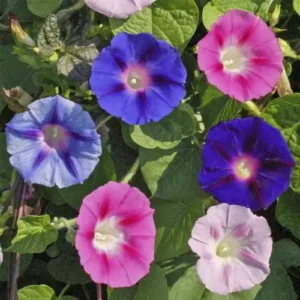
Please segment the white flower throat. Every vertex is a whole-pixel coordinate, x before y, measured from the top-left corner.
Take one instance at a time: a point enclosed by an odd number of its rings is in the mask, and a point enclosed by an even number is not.
[[[93,245],[97,250],[102,251],[106,253],[113,253],[117,250],[120,245],[124,240],[124,235],[122,231],[118,228],[118,219],[113,216],[101,221],[98,221],[95,227],[93,243]]]
[[[244,70],[245,69],[246,59],[245,55],[238,46],[231,46],[226,48],[221,52],[220,59],[222,63],[224,68],[229,72],[234,73],[238,73]]]

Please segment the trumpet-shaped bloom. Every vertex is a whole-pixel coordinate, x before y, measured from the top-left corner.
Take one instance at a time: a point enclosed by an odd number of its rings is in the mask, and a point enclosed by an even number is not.
[[[101,146],[100,137],[97,132],[95,127],[95,123],[87,112],[82,111],[81,106],[60,96],[46,98],[33,102],[28,106],[29,110],[23,113],[18,114],[8,123],[6,128],[7,144],[7,150],[12,155],[10,159],[11,164],[21,173],[25,181],[51,187],[56,184],[59,188],[67,187],[82,182],[87,179],[99,161],[98,157],[101,155]]]
[[[238,10],[231,10],[217,20],[208,33],[198,44],[198,61],[200,69],[205,72],[209,82],[214,85],[226,94],[242,102],[252,99],[256,99],[261,97],[272,91],[278,80],[283,69],[283,56],[277,39],[272,31],[260,18],[249,12]]]
[[[153,217],[154,210],[150,208],[150,203],[147,197],[137,189],[123,183],[109,182],[109,183],[97,189],[85,198],[81,207],[77,221],[79,228],[76,237],[76,247],[79,253],[81,263],[94,282],[107,284],[111,287],[125,287],[133,285],[136,283],[149,272],[150,265],[154,258],[155,227]]]
[[[220,204],[209,208],[206,215],[197,220],[192,231],[192,236],[189,241],[190,248],[201,257],[197,263],[197,272],[201,280],[210,291],[223,295],[249,289],[258,284],[264,281],[270,272],[269,264],[272,248],[271,230],[265,218],[254,215],[250,209],[241,206],[224,204]]]
[[[210,129],[202,154],[203,166],[200,171],[199,178],[201,188],[214,196],[218,201],[230,204],[235,204],[245,206],[255,210],[269,207],[276,199],[276,198],[288,188],[290,181],[292,170],[295,164],[286,142],[279,131],[261,119],[254,117],[237,119],[227,122],[222,122]]]
[[[146,7],[151,5],[156,0],[85,0],[85,3],[91,8],[96,11],[109,17],[122,18],[126,18],[133,14],[134,13],[141,10]]]
[[[158,121],[173,111],[174,108],[178,106],[185,95],[185,89],[186,71],[181,61],[180,55],[176,49],[164,41],[158,40],[152,35],[148,33],[143,33],[135,35],[124,33],[119,33],[112,41],[110,47],[105,48],[93,62],[92,72],[90,83],[93,91],[97,96],[100,107],[129,124],[143,124],[153,121]]]

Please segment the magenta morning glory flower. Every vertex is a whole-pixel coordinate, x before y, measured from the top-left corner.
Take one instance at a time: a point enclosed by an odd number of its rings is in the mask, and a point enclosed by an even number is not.
[[[204,146],[202,155],[203,165],[199,174],[199,180],[202,189],[208,192],[220,202],[245,206],[254,210],[268,208],[276,199],[276,198],[288,188],[290,181],[292,170],[295,164],[287,144],[279,131],[261,119],[254,117],[237,119],[227,122],[222,122],[210,129]]]
[[[123,183],[109,182],[109,183],[97,189],[85,198],[81,207],[77,221],[79,228],[76,237],[76,247],[79,253],[81,263],[86,271],[91,277],[93,281],[99,284],[105,283],[112,287],[125,287],[134,285],[136,283],[149,272],[150,265],[154,259],[154,245],[156,232],[153,217],[154,210],[150,208],[150,203],[147,197],[137,189]]]
[[[84,0],[87,5],[94,10],[105,15],[109,17],[122,18],[126,18],[138,11],[141,10],[146,7],[151,5],[156,0]]]
[[[198,61],[200,69],[206,73],[208,81],[226,94],[242,102],[252,99],[256,99],[261,97],[272,91],[278,80],[283,69],[283,56],[277,39],[272,31],[260,18],[249,12],[238,10],[231,10],[219,18],[208,33],[198,44]]]
[[[99,161],[98,157],[101,155],[101,146],[100,137],[96,130],[94,122],[88,113],[83,111],[80,105],[75,103],[60,96],[55,96],[42,99],[34,102],[28,106],[29,110],[23,113],[18,114],[8,123],[6,128],[7,144],[7,149],[11,156],[10,161],[14,168],[23,176],[24,180],[33,183],[45,185],[50,187],[56,185],[60,188],[66,187],[82,182],[87,179]]]
[[[129,124],[143,124],[153,121],[158,121],[173,111],[174,108],[178,106],[185,95],[185,91],[186,71],[181,61],[180,55],[176,49],[164,41],[158,40],[152,35],[148,33],[135,34],[119,33],[111,42],[111,46],[103,49],[99,56],[94,60],[90,82],[93,91],[97,96],[100,107]]]
[[[265,218],[254,215],[250,209],[241,206],[224,204],[220,204],[209,208],[206,215],[197,220],[192,231],[192,236],[189,241],[189,245],[193,251],[200,256],[197,265],[197,272],[201,280],[210,291],[223,295],[249,289],[264,281],[270,272],[269,261],[272,250],[272,241],[270,228]]]

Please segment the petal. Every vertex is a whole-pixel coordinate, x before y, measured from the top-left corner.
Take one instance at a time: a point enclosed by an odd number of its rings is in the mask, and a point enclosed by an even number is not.
[[[94,0],[85,0],[85,2],[88,6],[96,11],[105,15],[109,17],[122,18],[126,18],[130,16],[132,14],[152,4],[155,0],[106,0],[102,1]]]
[[[82,229],[80,228],[79,232],[78,230],[75,239],[75,245],[77,250],[80,257],[80,262],[83,266],[90,261],[90,260],[94,255],[96,252],[96,251],[92,244],[92,238],[91,236],[87,236],[86,233],[82,233]]]

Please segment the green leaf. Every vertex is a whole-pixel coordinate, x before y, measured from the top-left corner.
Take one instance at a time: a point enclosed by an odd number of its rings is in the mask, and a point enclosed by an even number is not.
[[[58,22],[56,15],[50,14],[44,22],[40,29],[39,34],[38,32],[37,42],[40,52],[41,55],[45,57],[49,57],[54,53],[55,49],[57,49],[61,48],[63,44],[61,40],[60,39],[60,30]]]
[[[85,273],[79,261],[79,258],[76,251],[65,252],[61,253],[57,258],[53,259],[48,263],[47,268],[50,274],[57,280],[61,282],[68,283],[73,285],[80,284],[86,284],[90,282],[90,278],[88,274]]]
[[[224,13],[217,8],[218,7],[213,6],[211,2],[208,2],[204,7],[202,13],[202,21],[204,25],[207,30],[210,30],[211,25],[216,22],[217,19],[224,14]]]
[[[200,103],[200,109],[203,121],[206,129],[208,130],[214,125],[222,121],[227,121],[231,120],[238,115],[242,108],[241,104],[237,101],[232,99],[225,95],[215,87],[207,83],[206,79],[204,77],[201,81],[201,89],[199,93]]]
[[[53,289],[46,285],[33,285],[22,288],[18,292],[18,300],[55,300],[56,298],[55,292]]]
[[[200,199],[186,203],[176,201],[167,201],[160,199],[151,199],[152,206],[155,210],[155,222],[157,230],[156,241],[156,254],[155,252],[156,261],[160,261],[178,256],[189,251],[188,241],[190,238],[192,229],[197,219],[204,215],[204,206]]]
[[[40,0],[27,0],[28,9],[34,14],[40,17],[46,17],[51,13],[57,10],[60,6],[62,2],[62,0],[44,0],[42,4]]]
[[[136,287],[125,288],[119,289],[113,289],[111,294],[108,300],[154,300],[152,299],[159,300],[168,300],[168,292],[167,281],[162,269],[158,265],[153,264],[150,269],[150,273],[143,278]]]
[[[56,188],[46,189],[46,198],[57,204],[57,197],[59,197],[59,204],[67,203],[75,209],[79,209],[84,198],[86,196],[96,189],[100,186],[110,181],[115,181],[116,177],[113,164],[110,156],[107,150],[103,146],[103,152],[100,158],[100,161],[93,172],[87,180],[83,184],[79,184],[68,188],[60,189]]]
[[[149,149],[159,148],[164,149],[169,149],[174,147],[178,145],[184,137],[192,136],[194,128],[194,112],[191,106],[187,104],[183,103],[178,107],[172,113],[158,122],[153,123],[153,122],[140,126],[139,125],[131,126],[130,131],[131,137],[134,142],[142,147]]]
[[[204,197],[205,193],[200,188],[198,181],[198,174],[200,167],[200,149],[192,144],[189,140],[184,140],[177,146],[169,150],[164,150],[158,149],[152,150],[141,148],[140,151],[140,160],[141,170],[147,184],[153,196],[160,199],[175,201],[186,201],[199,200]]]
[[[300,194],[296,193],[289,189],[289,190],[279,197],[276,208],[276,218],[279,223],[284,227],[288,228],[292,233],[293,235],[299,239],[300,239]]]
[[[293,0],[293,7],[297,14],[300,15],[300,0]]]
[[[84,270],[80,263],[80,259],[77,252],[76,248],[67,242],[63,234],[61,234],[57,242],[58,249],[60,253],[58,257],[49,261],[47,265],[47,269],[49,273],[56,280],[64,283],[68,283],[73,285],[80,284],[86,284],[91,281],[89,276]]]
[[[170,1],[162,0],[158,0],[149,7],[139,12],[132,15],[128,20],[110,19],[110,24],[115,35],[123,31],[135,34],[143,32],[148,32],[154,34],[159,39],[166,41],[183,52],[184,49],[195,32],[198,25],[199,15],[199,11],[197,6],[193,0],[174,0]]]
[[[48,245],[56,241],[58,237],[58,232],[56,228],[50,223],[51,221],[49,215],[43,215],[41,216],[27,216],[22,218],[18,220],[17,224],[18,226],[18,230],[16,235],[12,241],[12,245],[6,250],[19,253],[41,253],[45,251]]]
[[[278,242],[273,245],[273,250],[271,258],[271,273],[267,278],[262,284],[262,288],[259,292],[255,300],[262,300],[279,299],[286,300],[284,299],[294,300],[298,299],[296,294],[294,290],[293,284],[286,270],[288,268],[293,266],[298,267],[300,266],[300,250],[298,246],[293,242],[289,240],[285,239]]]
[[[91,64],[98,54],[99,53],[94,43],[86,46],[75,46],[77,45],[66,47],[65,51],[65,55],[61,57],[57,64],[58,74],[62,74],[71,80],[78,81],[83,81],[88,79],[90,75],[91,71]]]
[[[201,300],[255,300],[253,299],[257,300],[257,295],[262,286],[258,285],[257,285],[252,288],[253,289],[247,290],[242,292],[232,293],[226,296],[222,296],[217,294],[215,294],[208,290],[205,290],[205,291],[202,296]],[[272,298],[267,299],[269,300],[274,299]],[[274,298],[280,300],[279,299],[281,298]]]
[[[212,0],[211,2],[213,6],[214,6],[219,10],[223,12],[225,12],[231,9],[241,9],[255,12],[259,10],[260,5],[265,1],[261,0]]]
[[[185,272],[172,287],[169,292],[169,300],[183,300],[181,299],[190,300],[198,300],[202,299],[201,297],[205,290],[205,288],[204,284],[200,281],[199,277],[196,272],[196,267],[194,266],[185,271]]]
[[[291,182],[291,188],[296,192],[300,192],[300,121],[299,117],[300,113],[300,94],[295,93],[290,95],[284,96],[276,99],[269,104],[264,112],[262,116],[265,120],[273,126],[279,129],[281,133],[287,142],[287,143],[295,161],[296,161],[296,165],[293,169],[292,177]]]
[[[12,171],[13,169],[10,164],[9,159],[9,154],[7,153],[6,146],[6,137],[5,133],[0,133],[0,180],[0,188],[9,187],[10,182],[11,178]]]
[[[80,300],[78,298],[71,296],[64,296],[59,300]]]

